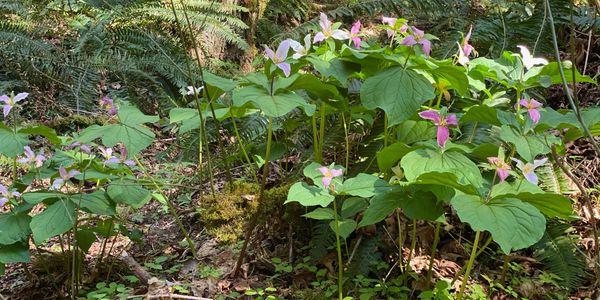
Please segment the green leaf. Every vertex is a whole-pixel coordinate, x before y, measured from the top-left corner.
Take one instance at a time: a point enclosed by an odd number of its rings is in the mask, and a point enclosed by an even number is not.
[[[491,196],[492,199],[511,198],[519,199],[534,206],[548,217],[557,217],[570,220],[576,215],[573,210],[572,203],[570,199],[559,194],[553,193],[547,193],[543,191],[538,187],[525,180],[511,182],[503,182],[494,186]]]
[[[352,219],[346,219],[338,221],[339,227],[339,234],[341,238],[346,239],[357,227],[357,222]],[[336,224],[335,220],[330,222],[330,227],[335,233],[336,231]]]
[[[380,171],[386,171],[390,169],[395,166],[398,162],[403,157],[408,153],[414,150],[415,148],[409,146],[401,142],[397,142],[379,151],[376,155],[378,166]]]
[[[303,169],[303,175],[309,178],[313,181],[313,184],[321,188],[323,188],[322,179],[324,177],[323,174],[317,169],[322,166],[321,165],[317,163],[312,162],[307,166]],[[342,185],[342,181],[341,177],[336,177],[332,179],[332,185],[336,186],[340,186]],[[343,169],[343,167],[338,165],[334,165],[333,168],[336,169]]]
[[[344,194],[366,198],[371,197],[377,194],[385,192],[391,189],[389,183],[381,179],[376,176],[362,173],[361,173],[354,177],[346,180],[343,184],[338,190],[339,193]]]
[[[426,141],[435,138],[437,130],[435,126],[432,126],[430,122],[422,121],[406,120],[397,126],[396,130],[398,134],[397,135],[397,140],[406,144],[410,144],[421,141]]]
[[[0,276],[4,276],[5,274],[5,265],[4,263],[0,263]]]
[[[387,69],[366,80],[362,86],[360,92],[361,100],[364,106],[369,109],[380,108],[385,111],[389,121],[389,126],[395,125],[411,117],[420,107],[423,102],[435,98],[434,89],[429,81],[423,76],[412,70],[406,70],[400,66],[396,66]]]
[[[544,77],[545,76],[549,77],[551,84],[558,84],[562,83],[562,79],[559,71],[559,67],[558,62],[550,62],[541,69],[539,73],[532,72],[532,74],[530,75],[526,73],[524,79],[526,85],[533,86],[542,85],[539,81],[540,77]],[[581,75],[575,67],[575,77],[573,77],[573,70],[572,72],[573,64],[569,61],[562,62],[565,78],[569,83],[576,82],[596,83],[591,77],[587,76]]]
[[[459,169],[452,172],[430,172],[422,174],[414,180],[415,184],[432,185],[440,185],[450,187],[465,193],[470,194],[477,195],[478,191],[477,187],[482,183],[480,182],[476,182],[472,183],[468,182],[468,177],[461,174]]]
[[[462,222],[469,223],[473,230],[478,231],[487,231],[491,233],[494,240],[498,243],[505,254],[509,254],[513,250],[523,249],[532,245],[541,239],[544,233],[546,224],[546,220],[539,210],[533,206],[518,199],[513,198],[493,199],[487,202],[483,201],[480,197],[471,195],[456,195],[451,202],[459,217]]]
[[[310,74],[302,74],[299,79],[294,82],[289,88],[289,90],[305,90],[307,94],[311,96],[311,98],[318,98],[324,100],[335,99],[339,98],[339,93],[338,89],[334,86],[330,84],[325,83],[318,78],[314,75]]]
[[[55,130],[46,126],[37,126],[35,127],[30,127],[24,128],[19,130],[19,134],[20,133],[28,135],[39,135],[43,136],[50,142],[55,145],[59,145],[61,144],[61,140],[57,135]]]
[[[331,220],[335,218],[334,216],[334,212],[332,209],[328,208],[324,208],[320,207],[308,213],[303,215],[304,217],[317,220]]]
[[[157,116],[151,116],[143,114],[139,109],[132,105],[124,103],[119,109],[118,113],[118,117],[121,124],[132,126],[140,125],[146,123],[152,123],[157,122],[161,119]]]
[[[0,214],[0,245],[8,245],[25,240],[31,232],[30,223],[32,218],[28,215],[24,213],[17,214],[11,213]]]
[[[397,208],[400,207],[400,203],[408,198],[408,193],[406,189],[402,187],[398,187],[391,191],[383,194],[379,194],[375,196],[371,199],[370,204],[365,211],[362,219],[359,224],[359,228],[365,226],[378,223],[384,219]]]
[[[28,135],[21,133],[15,133],[10,129],[2,125],[0,128],[0,154],[7,156],[12,158],[21,155],[24,151],[24,147],[28,145],[29,141],[28,139]]]
[[[42,243],[51,237],[62,234],[70,230],[74,225],[76,216],[75,205],[70,201],[66,199],[61,199],[49,206],[42,212],[34,216],[31,221],[30,226],[32,231],[35,244],[38,245]]]
[[[197,110],[190,108],[174,108],[169,111],[170,124],[178,123],[182,123],[179,129],[179,134],[182,134],[191,131],[191,130],[199,128],[200,118]]]
[[[514,144],[518,154],[530,163],[539,155],[548,154],[551,150],[550,145],[555,144],[559,144],[560,140],[556,137],[551,135],[546,135],[544,140],[540,135],[523,135],[506,125],[501,127],[500,134],[500,138],[505,141]]]
[[[350,218],[354,216],[368,207],[368,202],[366,199],[358,197],[351,197],[344,200],[342,206],[341,213],[341,217],[344,218]]]
[[[22,195],[22,199],[31,204],[37,204],[49,199],[57,199],[62,197],[66,195],[60,193],[44,192],[29,192],[31,193],[26,193]]]
[[[476,164],[464,155],[458,152],[448,151],[441,152],[429,149],[418,149],[404,156],[401,161],[401,167],[403,168],[406,178],[410,181],[414,181],[423,174],[431,172],[448,172],[460,174],[459,180],[463,183],[469,183],[478,190],[483,184],[483,179],[479,169]]]
[[[0,245],[0,264],[17,263],[31,263],[30,253],[29,251],[28,244],[19,242],[14,244],[8,245]]]
[[[339,81],[343,85],[345,85],[348,78],[355,72],[360,71],[359,65],[348,61],[341,60],[336,58],[326,61],[316,57],[308,57],[306,58],[321,75],[326,78],[333,77]]]
[[[449,88],[456,90],[460,95],[464,96],[467,94],[469,86],[469,82],[467,77],[462,67],[452,66],[442,66],[428,71],[431,73],[438,83],[443,82],[447,82]]]
[[[400,207],[408,218],[415,220],[423,220],[434,221],[444,214],[444,204],[442,201],[438,201],[437,197],[433,193],[426,191],[417,191],[411,196],[406,198],[400,202]]]
[[[138,185],[134,182],[122,181],[114,182],[109,185],[107,189],[107,193],[110,198],[115,202],[121,204],[125,204],[137,209],[141,208],[145,204],[152,198],[152,193],[148,190]]]
[[[79,203],[82,209],[88,212],[99,215],[112,216],[116,215],[116,208],[115,204],[110,201],[107,197],[106,193],[102,191],[97,191],[90,194],[76,195],[72,195],[70,198],[73,202],[77,204]]]
[[[486,124],[494,125],[498,126],[502,125],[498,117],[497,109],[484,105],[476,105],[469,108],[467,112],[459,119],[460,123],[473,122],[478,122]]]
[[[92,245],[96,240],[96,236],[93,231],[82,229],[77,231],[75,235],[78,247],[84,252],[88,252]]]
[[[257,108],[263,111],[264,114],[271,117],[280,117],[285,115],[294,109],[299,107],[303,108],[307,115],[312,115],[315,109],[314,105],[306,103],[305,99],[292,92],[286,91],[271,95],[264,89],[254,86],[247,86],[233,92],[233,99],[234,105],[240,107],[250,102]]]
[[[297,202],[304,206],[314,206],[319,205],[325,207],[329,205],[334,199],[334,197],[322,189],[317,187],[311,186],[303,182],[298,182],[292,185],[288,193],[287,199],[284,204],[292,202]]]

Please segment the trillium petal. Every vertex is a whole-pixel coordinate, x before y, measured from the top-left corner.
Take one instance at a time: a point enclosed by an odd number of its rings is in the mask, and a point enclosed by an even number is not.
[[[343,170],[341,169],[331,169],[330,171],[332,176],[335,177],[341,176],[343,174]]]
[[[421,112],[420,111],[419,115],[421,118],[434,121],[434,122],[437,126],[440,122],[441,121],[439,112],[438,112],[434,110],[429,110]]]
[[[294,53],[292,56],[293,59],[299,59],[303,57],[304,55],[300,53]]]
[[[318,32],[315,36],[313,42],[314,43],[322,42],[322,41],[326,39],[325,34],[324,36],[323,32]]]
[[[358,37],[353,37],[352,39],[353,43],[356,48],[360,48],[361,44],[361,39]]]
[[[444,147],[445,145],[445,144],[449,138],[449,130],[447,127],[443,126],[438,126],[437,131],[437,140],[438,144],[440,147]]]
[[[123,163],[128,166],[133,166],[137,164],[132,160],[125,160]]]
[[[319,24],[323,30],[325,30],[331,27],[331,23],[328,19],[327,15],[325,13],[321,12],[320,15],[320,19]]]
[[[14,191],[11,193],[14,197],[18,198],[21,197],[21,193],[17,192],[18,191]]]
[[[450,114],[445,118],[446,124],[453,125],[457,126],[458,124],[458,120],[456,114]]]
[[[24,92],[25,93],[20,93],[15,96],[13,100],[15,103],[20,101],[26,98],[29,94]]]
[[[361,24],[361,22],[360,21],[356,21],[351,28],[351,34],[358,34],[360,30]]]
[[[529,106],[532,108],[537,108],[542,107],[542,103],[541,103],[536,100],[532,98],[529,103]]]
[[[382,17],[381,22],[382,20],[382,23],[386,24],[393,27],[395,24],[397,20],[397,18],[389,17]]]
[[[511,156],[511,160],[515,162],[517,166],[517,169],[518,167],[521,171],[524,168],[525,164],[520,160],[516,158],[512,157]]]
[[[19,158],[18,160],[17,158],[17,162],[21,164],[27,164],[31,161],[27,158]]]
[[[496,171],[498,176],[500,180],[500,182],[504,182],[505,180],[509,175],[509,171],[505,169],[501,168],[497,168]]]
[[[277,67],[280,68],[283,72],[285,76],[285,77],[289,77],[289,76],[291,72],[291,67],[289,63],[281,63],[277,64]]]
[[[51,189],[55,189],[55,190],[60,188],[64,183],[64,180],[62,178],[58,178],[54,180],[52,185],[51,188]]]
[[[8,190],[4,185],[0,184],[0,194],[4,195],[8,195]]]
[[[346,40],[350,38],[350,34],[347,32],[343,30],[335,29],[337,30],[333,30],[332,35],[331,35],[334,39],[341,40]]]
[[[82,173],[81,172],[77,170],[70,170],[68,174],[69,178],[73,178],[73,177],[78,175]]]
[[[323,166],[321,168],[320,166],[317,170],[323,175],[326,176],[328,174],[329,170],[327,167]]]
[[[403,40],[400,45],[411,46],[417,43],[416,42],[414,35],[410,35],[403,39]]]
[[[4,102],[4,103],[8,104],[10,100],[10,97],[6,95],[2,95],[1,97],[0,95],[0,102]]]
[[[422,44],[423,48],[423,52],[428,56],[430,56],[431,46],[431,42],[428,40],[426,39],[422,39],[420,43]]]
[[[294,40],[290,39],[288,39],[289,43],[289,46],[296,52],[300,51],[300,49],[303,49],[303,46],[298,42]]]
[[[4,206],[7,202],[8,203],[9,200],[6,198],[0,198],[0,207]]]
[[[8,104],[5,104],[3,108],[3,113],[4,117],[7,117],[9,115],[12,108],[12,106]]]
[[[304,37],[304,47],[306,51],[309,51],[311,47],[311,36],[312,35],[308,34]]]
[[[413,32],[416,37],[420,37],[420,38],[424,37],[424,31],[417,28],[413,26],[413,28],[412,26]]]
[[[539,122],[540,117],[540,112],[536,109],[529,109],[528,111],[529,115],[531,118],[534,124]]]
[[[265,46],[265,55],[272,60],[274,60],[276,56],[275,55],[274,51],[269,48],[270,47]]]
[[[474,49],[474,47],[473,46],[469,44],[465,44],[462,48],[462,50],[465,56],[468,57],[469,57]]]
[[[533,167],[536,168],[537,168],[545,164],[548,159],[546,158],[545,158],[538,160],[534,160]]]
[[[284,40],[278,47],[278,48],[275,54],[278,60],[281,61],[285,60],[289,51],[290,45],[290,40]]]
[[[535,172],[531,171],[532,172],[524,173],[523,172],[524,177],[530,182],[533,184],[537,185],[539,181],[537,175],[536,176]]]
[[[68,175],[68,173],[64,167],[60,167],[59,170],[59,176],[62,178],[66,178]]]
[[[326,176],[322,178],[322,183],[325,189],[326,187],[326,190],[329,186],[332,180],[332,177],[328,177]]]
[[[106,163],[120,163],[120,160],[116,157],[112,156],[114,157],[111,157],[104,162]]]
[[[491,164],[495,164],[494,165],[498,163],[499,162],[499,158],[497,157],[487,157],[487,161]]]
[[[526,99],[522,99],[517,103],[521,106],[524,107],[528,107],[529,103]]]

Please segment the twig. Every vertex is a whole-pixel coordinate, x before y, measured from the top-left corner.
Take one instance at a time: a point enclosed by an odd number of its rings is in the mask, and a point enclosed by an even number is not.
[[[177,299],[198,300],[212,300],[214,299],[192,296],[176,294],[160,294],[158,295],[137,295],[129,296],[125,299],[133,299],[141,297],[144,297],[144,299],[159,299],[163,298],[170,299]]]
[[[120,256],[121,259],[129,268],[136,276],[142,280],[142,282],[147,283],[151,276],[134,258],[127,253],[127,251],[123,251]]]

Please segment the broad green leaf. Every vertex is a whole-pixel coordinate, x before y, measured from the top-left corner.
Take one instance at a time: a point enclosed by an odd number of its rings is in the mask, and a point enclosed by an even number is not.
[[[334,213],[333,209],[320,207],[308,213],[303,215],[304,217],[312,219],[321,220],[332,220],[336,217],[334,217]]]
[[[433,75],[433,76],[438,84],[444,81],[448,88],[456,90],[460,95],[464,96],[467,94],[469,86],[469,81],[462,67],[454,66],[441,66],[439,67],[428,71]]]
[[[74,225],[76,216],[75,205],[70,201],[66,199],[62,199],[49,206],[42,212],[34,216],[31,221],[30,226],[32,231],[35,244],[38,245],[50,238],[54,236],[62,234],[70,230]]]
[[[406,144],[411,144],[420,141],[426,141],[435,138],[437,130],[436,127],[431,125],[431,122],[423,121],[406,120],[398,125],[396,128],[397,134],[397,140]]]
[[[500,134],[500,138],[504,141],[512,143],[516,147],[517,153],[527,161],[532,162],[539,155],[548,154],[551,150],[550,145],[555,144],[560,144],[560,140],[556,137],[552,135],[539,136],[540,135],[523,135],[506,125],[501,127]]]
[[[151,116],[143,114],[140,110],[131,104],[123,103],[119,109],[118,116],[120,123],[131,126],[140,125],[146,123],[152,123],[157,122],[161,119],[157,116]]]
[[[311,74],[303,74],[300,78],[293,83],[289,88],[291,90],[305,90],[307,94],[313,98],[318,98],[323,100],[334,99],[339,98],[339,93],[338,89],[334,86],[326,83],[322,81],[315,76]]]
[[[5,265],[4,263],[0,263],[0,276],[6,275],[5,274]]]
[[[394,190],[383,194],[379,194],[375,196],[371,199],[370,204],[365,211],[362,219],[359,224],[359,228],[365,226],[378,223],[384,219],[397,208],[399,208],[401,202],[406,200],[409,196],[407,190],[402,187],[396,187]]]
[[[200,118],[197,110],[190,108],[174,108],[169,111],[170,124],[182,122],[178,132],[181,134],[188,132],[195,129],[198,129],[200,125]]]
[[[495,108],[483,105],[476,105],[469,108],[467,112],[458,120],[462,123],[471,122],[478,122],[486,124],[494,125],[498,126],[502,125],[498,118],[497,111]]]
[[[17,263],[31,263],[30,253],[29,251],[28,244],[20,242],[9,245],[0,245],[0,264]]]
[[[55,145],[59,145],[61,144],[61,140],[57,135],[55,130],[46,126],[40,126],[30,127],[24,128],[19,130],[19,134],[20,133],[28,135],[39,135],[43,136],[50,142]]]
[[[533,205],[548,217],[557,217],[570,220],[575,216],[573,209],[571,200],[570,199],[559,194],[543,192],[539,187],[532,184],[525,180],[522,180],[511,183],[505,182],[495,185],[492,191],[491,196],[492,199],[510,198],[515,198]]]
[[[235,106],[241,107],[248,103],[252,103],[257,108],[263,111],[267,116],[274,117],[280,117],[286,115],[294,109],[300,107],[305,111],[307,115],[312,115],[315,109],[314,105],[306,103],[305,99],[292,92],[286,91],[271,95],[264,89],[254,86],[247,86],[233,92],[233,101]]]
[[[92,245],[96,240],[96,236],[93,231],[83,229],[77,231],[75,235],[78,247],[86,254]]]
[[[347,79],[355,72],[359,71],[360,69],[359,65],[351,62],[342,60],[335,58],[329,61],[325,61],[319,58],[315,57],[307,57],[307,60],[312,63],[313,67],[322,75],[326,78],[333,77],[338,80],[341,84],[345,86]]]
[[[33,204],[37,204],[49,199],[57,199],[62,197],[66,197],[64,194],[51,192],[29,192],[31,193],[26,193],[22,194],[22,199],[23,199],[28,203]]]
[[[211,101],[214,101],[220,97],[223,93],[228,92],[232,90],[237,86],[237,82],[230,79],[224,78],[213,74],[205,70],[203,73],[203,79],[206,84],[210,98]]]
[[[284,203],[297,202],[304,206],[314,206],[319,205],[325,207],[329,205],[334,199],[334,197],[322,189],[317,187],[311,186],[303,182],[298,182],[290,187],[287,199]]]
[[[414,180],[415,184],[436,185],[441,185],[453,188],[467,194],[477,195],[478,193],[477,185],[482,183],[480,182],[470,183],[467,176],[461,176],[460,170],[456,169],[451,172],[430,172],[422,174]]]
[[[379,108],[385,111],[389,121],[389,126],[395,125],[411,117],[420,107],[424,102],[435,97],[434,90],[430,82],[423,76],[412,70],[406,70],[400,66],[395,66],[387,69],[366,80],[362,86],[360,93],[362,103],[366,108],[371,109]]]
[[[342,220],[339,220],[338,225],[339,223],[339,234],[341,238],[346,239],[357,227],[357,222],[352,219],[346,219]],[[335,220],[330,222],[330,227],[335,233],[336,231],[336,224]]]
[[[0,245],[8,245],[25,240],[31,232],[30,226],[31,218],[30,216],[24,213],[17,214],[11,213],[0,214]]]
[[[366,199],[358,197],[349,197],[351,198],[344,199],[342,206],[341,213],[341,217],[344,218],[351,218],[368,207],[368,202]]]
[[[0,154],[10,157],[15,157],[23,154],[25,145],[26,146],[29,144],[28,135],[19,132],[15,133],[10,129],[2,125],[0,127]]]
[[[110,201],[107,197],[106,193],[102,191],[96,191],[96,192],[89,194],[77,195],[73,195],[69,198],[76,204],[80,204],[81,208],[86,211],[94,214],[99,215],[114,216],[116,213],[116,208],[115,204]]]
[[[431,172],[455,172],[459,170],[460,174],[459,180],[463,183],[469,183],[478,190],[483,184],[483,180],[479,169],[476,164],[464,155],[458,152],[450,151],[441,152],[429,149],[418,149],[404,156],[401,161],[401,167],[403,168],[406,178],[410,181],[414,181],[423,174]],[[460,177],[465,177],[462,180]]]
[[[339,193],[366,198],[374,196],[376,194],[382,193],[390,190],[391,188],[388,182],[381,179],[376,176],[362,173],[361,173],[354,177],[346,180],[343,184],[338,190]]]
[[[376,154],[377,161],[380,171],[386,171],[390,169],[395,166],[401,158],[408,153],[414,150],[415,148],[409,146],[401,142],[397,142],[383,149]]]
[[[444,203],[438,200],[433,193],[425,191],[416,191],[413,195],[400,202],[400,206],[406,216],[414,220],[423,220],[434,221],[444,214]]]
[[[546,220],[539,210],[533,206],[518,199],[513,198],[493,199],[487,202],[483,201],[479,196],[467,195],[456,195],[451,202],[459,217],[462,222],[469,223],[473,230],[478,231],[487,231],[491,233],[494,240],[498,243],[505,254],[509,254],[513,250],[518,250],[531,246],[541,239],[544,233],[546,225]]]
[[[533,72],[530,76],[529,72],[526,73],[524,79],[526,85],[531,86],[542,85],[539,81],[540,77],[548,77],[548,83],[554,84],[558,84],[562,83],[562,79],[559,70],[559,66],[557,62],[551,62],[546,65],[537,73]],[[591,77],[587,76],[581,75],[575,67],[575,78],[572,71],[573,64],[569,61],[562,62],[565,78],[569,83],[576,82],[596,83]]]
[[[117,182],[113,182],[108,186],[107,191],[107,195],[116,203],[128,205],[136,209],[140,208],[148,202],[152,197],[152,195],[150,191],[138,185],[134,182],[124,181]]]

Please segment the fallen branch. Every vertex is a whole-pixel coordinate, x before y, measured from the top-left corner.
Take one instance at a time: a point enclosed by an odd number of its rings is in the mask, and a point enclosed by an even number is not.
[[[136,298],[143,297],[143,299],[149,299],[147,300],[154,299],[159,299],[163,298],[168,299],[175,299],[196,300],[212,300],[214,299],[200,297],[184,295],[176,294],[161,294],[159,295],[135,295],[127,297],[126,299],[134,299]]]
[[[124,250],[121,254],[121,259],[129,268],[133,273],[135,275],[144,283],[148,283],[148,281],[152,276],[132,257],[125,251]]]

